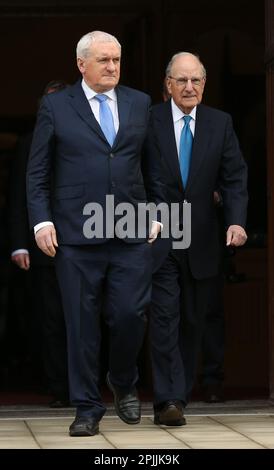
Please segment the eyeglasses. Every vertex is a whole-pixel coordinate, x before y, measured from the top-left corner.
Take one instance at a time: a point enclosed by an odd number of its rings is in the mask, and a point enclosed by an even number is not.
[[[180,78],[177,78],[170,76],[168,78],[175,80],[176,86],[182,88],[186,87],[189,81],[191,81],[192,86],[196,87],[200,86],[202,82],[205,79],[201,78],[188,78],[184,77]]]

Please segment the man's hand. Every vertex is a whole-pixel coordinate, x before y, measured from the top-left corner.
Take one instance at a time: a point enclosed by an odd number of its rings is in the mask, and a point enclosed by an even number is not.
[[[56,249],[54,248],[58,247],[58,246],[55,229],[53,225],[48,225],[38,230],[35,235],[36,242],[39,248],[47,255],[53,258],[56,254]]]
[[[236,247],[244,245],[247,239],[247,235],[243,227],[242,227],[238,225],[230,225],[228,229],[226,235],[226,245],[229,246],[234,246]]]
[[[21,253],[11,256],[12,263],[13,262],[22,269],[27,270],[30,268],[30,258],[29,254],[25,253]]]
[[[153,221],[152,224],[151,230],[149,236],[148,243],[153,243],[156,239],[158,234],[161,230],[161,225],[157,222]]]

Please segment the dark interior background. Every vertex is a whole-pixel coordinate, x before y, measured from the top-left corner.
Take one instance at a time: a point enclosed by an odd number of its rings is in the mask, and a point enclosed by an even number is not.
[[[264,37],[265,33],[263,0],[254,3],[247,0],[197,0],[193,2],[182,0],[128,0],[102,0],[16,1],[0,1],[0,51],[1,63],[0,86],[0,382],[0,390],[33,390],[39,379],[35,379],[32,342],[36,334],[36,327],[29,306],[30,288],[26,274],[11,265],[8,230],[8,201],[9,171],[17,138],[33,127],[39,98],[47,82],[60,77],[71,84],[79,77],[75,56],[75,45],[84,33],[97,29],[107,31],[117,36],[123,47],[121,83],[149,92],[154,103],[162,101],[162,87],[166,64],[174,53],[184,50],[198,53],[207,70],[207,80],[204,103],[231,112],[244,155],[249,167],[249,184],[250,202],[248,216],[249,241],[246,247],[238,251],[233,259],[233,268],[238,277],[225,285],[226,351],[225,388],[231,397],[268,395],[268,345],[266,295],[266,153]],[[147,391],[151,386],[147,343],[141,355],[141,383]]]

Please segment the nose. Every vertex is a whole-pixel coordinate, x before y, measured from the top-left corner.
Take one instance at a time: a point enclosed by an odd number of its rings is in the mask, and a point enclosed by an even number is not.
[[[113,60],[111,59],[110,59],[107,64],[107,66],[108,70],[112,70],[111,71],[115,70],[115,64]]]
[[[186,90],[191,91],[192,91],[193,87],[191,79],[188,79],[187,82],[186,86]]]

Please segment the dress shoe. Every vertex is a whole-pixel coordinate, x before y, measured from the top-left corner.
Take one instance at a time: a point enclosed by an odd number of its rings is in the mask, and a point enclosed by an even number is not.
[[[56,409],[57,408],[65,408],[70,407],[70,403],[68,399],[65,399],[55,398],[49,403],[49,407],[52,408]]]
[[[224,402],[224,399],[222,390],[222,386],[219,384],[210,384],[206,386],[204,386],[204,402],[209,403],[219,403]]]
[[[186,421],[184,415],[182,403],[174,400],[171,400],[164,403],[160,408],[155,410],[154,420],[154,424],[160,425],[173,426],[181,426],[186,424]]]
[[[125,393],[120,391],[116,388],[114,386],[111,382],[108,373],[107,376],[107,384],[114,396],[114,404],[116,412],[119,418],[123,421],[128,424],[137,424],[140,422],[141,414],[141,407],[140,402],[138,398],[137,393],[135,387],[131,392]]]
[[[87,418],[88,417],[76,417],[72,424],[70,425],[69,430],[69,435],[77,437],[78,436],[91,436],[95,435],[99,433],[99,424],[98,422],[95,418],[91,417]]]

